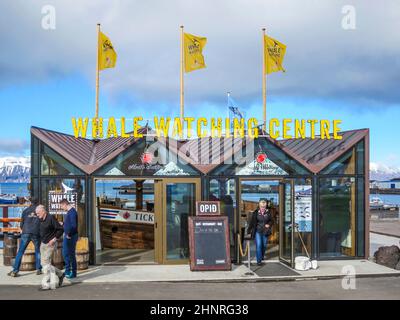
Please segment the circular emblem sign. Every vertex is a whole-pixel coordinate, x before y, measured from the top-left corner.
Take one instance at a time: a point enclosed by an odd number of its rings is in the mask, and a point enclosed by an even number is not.
[[[258,153],[256,156],[256,162],[259,163],[265,163],[263,162],[267,159],[267,155],[264,153]]]
[[[148,152],[144,152],[141,157],[141,160],[143,164],[150,164],[153,158],[153,155],[152,154]]]

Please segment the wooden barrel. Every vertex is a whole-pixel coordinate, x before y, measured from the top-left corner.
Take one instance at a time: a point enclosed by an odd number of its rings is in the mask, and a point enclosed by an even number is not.
[[[60,240],[57,240],[56,248],[55,248],[52,259],[52,264],[57,268],[61,270],[64,268],[64,261],[62,251],[63,244],[62,239],[58,239]]]
[[[77,270],[84,270],[88,269],[89,261],[89,251],[76,251]]]
[[[77,242],[76,247],[76,253],[77,269],[79,270],[83,270],[88,269],[89,261],[89,247],[88,238],[86,237],[80,237]]]
[[[6,266],[12,266],[14,262],[17,252],[17,247],[19,235],[6,233],[4,234],[3,249],[3,265]]]
[[[20,271],[32,271],[36,269],[35,250],[35,248],[33,242],[31,241],[28,245],[25,251],[21,261]]]

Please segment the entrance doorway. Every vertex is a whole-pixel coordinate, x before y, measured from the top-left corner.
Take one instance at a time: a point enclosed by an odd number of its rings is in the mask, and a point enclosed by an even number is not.
[[[183,263],[188,261],[189,257],[188,222],[188,217],[195,214],[195,202],[200,199],[201,192],[199,179],[189,178],[171,178],[155,179],[133,178],[125,179],[95,179],[96,211],[96,264],[126,264]]]
[[[265,199],[269,201],[270,209],[269,207],[274,223],[272,227],[272,233],[268,238],[267,250],[265,257],[268,260],[278,260],[279,256],[279,227],[280,199],[279,195],[280,191],[279,186],[279,180],[255,179],[240,179],[240,229],[243,241],[248,235],[248,227],[252,213],[258,208],[258,203],[260,199]],[[254,241],[250,241],[250,249],[252,254],[255,255],[256,249]]]
[[[295,257],[300,255],[304,256],[311,255],[312,229],[312,191],[311,180],[302,178],[294,179],[276,179],[276,180],[257,178],[247,179],[240,179],[240,229],[242,242],[248,234],[247,228],[250,220],[251,215],[258,207],[258,203],[261,198],[266,199],[270,205],[270,209],[274,222],[272,229],[272,233],[268,239],[267,250],[265,256],[266,260],[279,261],[293,267],[294,263]],[[252,255],[255,256],[256,249],[254,241],[250,241],[250,247]]]

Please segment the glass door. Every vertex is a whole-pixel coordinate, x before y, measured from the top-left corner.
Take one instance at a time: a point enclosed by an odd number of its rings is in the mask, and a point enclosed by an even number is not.
[[[163,179],[163,248],[162,263],[173,264],[186,263],[190,258],[189,248],[188,217],[195,215],[196,200],[200,200],[201,191],[200,188],[200,183],[198,179],[192,179],[179,178],[175,179]]]
[[[280,220],[279,227],[280,225],[280,242],[279,259],[284,263],[290,266],[290,267],[294,267],[294,230],[293,226],[294,222],[294,184],[292,180],[283,180],[280,184],[281,209]]]

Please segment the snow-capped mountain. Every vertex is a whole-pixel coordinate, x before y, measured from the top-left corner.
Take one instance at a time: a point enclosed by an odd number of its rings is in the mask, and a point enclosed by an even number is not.
[[[30,176],[30,157],[0,157],[0,183],[7,182],[29,182]],[[390,167],[383,164],[370,162],[370,180],[376,180],[380,181],[389,180],[393,178],[400,178],[400,168]]]
[[[30,176],[30,157],[2,157],[0,160],[0,182],[29,182]]]
[[[370,180],[375,180],[382,181],[389,180],[395,178],[400,178],[400,168],[389,167],[389,166],[381,164],[371,162],[370,165]]]

